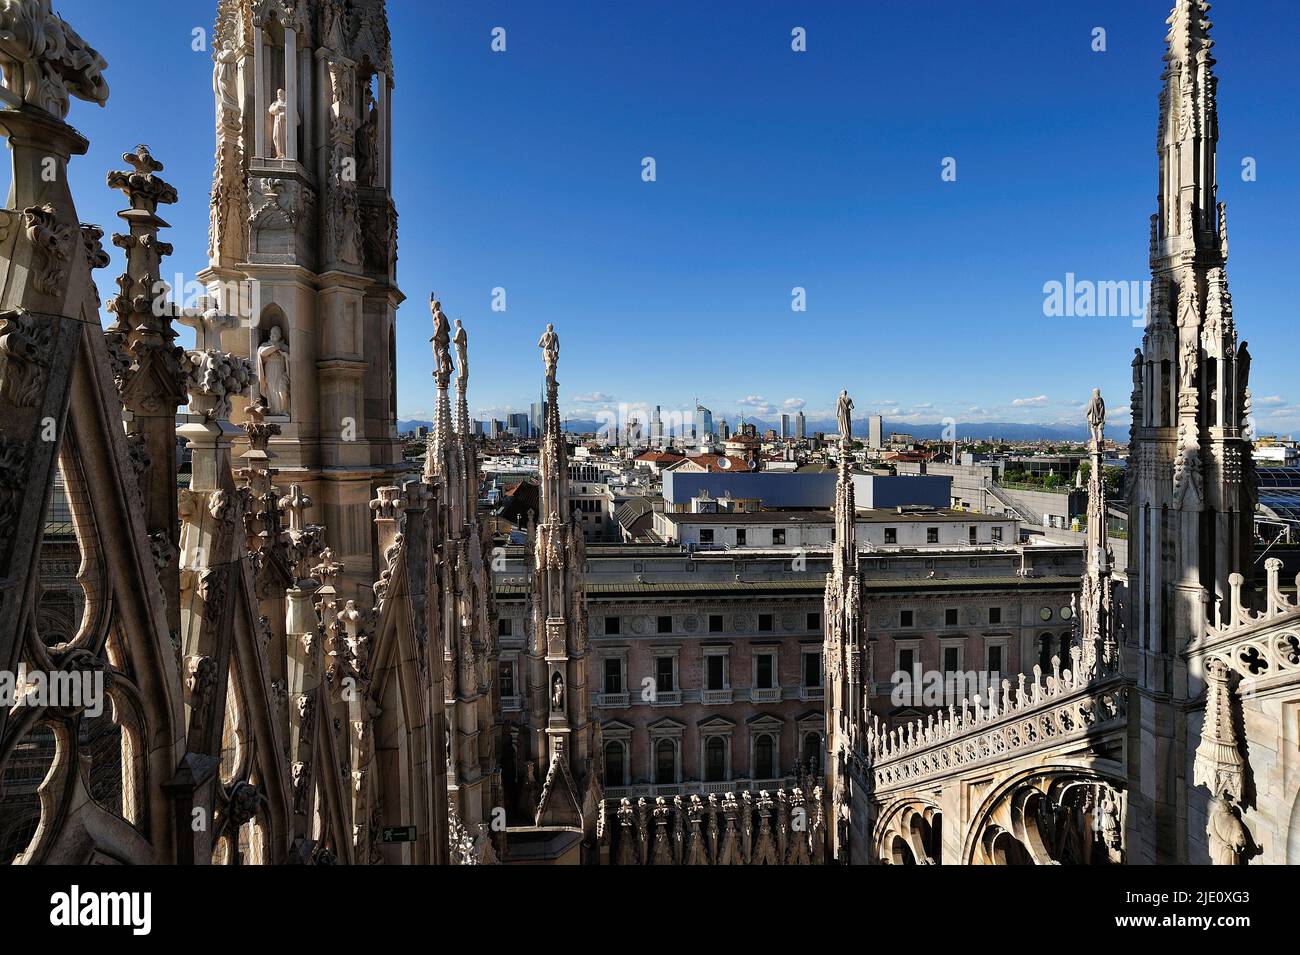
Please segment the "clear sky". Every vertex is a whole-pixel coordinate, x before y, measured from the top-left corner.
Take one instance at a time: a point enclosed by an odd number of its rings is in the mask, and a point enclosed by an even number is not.
[[[553,321],[562,339],[560,376],[565,414],[587,418],[620,401],[689,408],[697,396],[719,418],[805,407],[810,417],[831,416],[841,386],[855,395],[858,415],[882,411],[892,422],[1079,421],[1091,387],[1101,386],[1114,412],[1128,404],[1131,351],[1141,338],[1130,317],[1046,317],[1045,282],[1146,280],[1149,217],[1155,206],[1157,101],[1168,0],[983,0],[841,0],[660,0],[634,2],[390,0],[396,78],[394,131],[395,193],[400,221],[399,403],[402,418],[431,415],[430,290],[470,332],[474,416],[524,409],[540,387],[539,332]],[[1300,431],[1295,349],[1300,251],[1300,99],[1294,96],[1294,0],[1215,3],[1221,125],[1220,198],[1229,204],[1230,278],[1238,330],[1252,343],[1255,407],[1263,433]],[[76,103],[70,118],[93,142],[72,173],[81,218],[116,230],[123,197],[104,188],[104,176],[135,143],[148,142],[182,197],[167,213],[176,254],[165,264],[188,279],[205,265],[213,134],[210,53],[192,51],[192,30],[211,27],[216,3],[200,0],[56,0],[56,8],[109,60],[107,109]],[[107,295],[121,264],[118,250],[100,278]],[[506,29],[506,52],[491,51],[492,28]],[[806,53],[790,49],[793,28],[806,29]],[[642,181],[642,158],[654,157],[657,181]],[[791,310],[794,287],[806,289],[806,312]],[[495,287],[506,289],[506,312],[491,310]],[[956,181],[942,181],[944,157],[956,159]],[[1105,29],[1105,52],[1092,51],[1094,27]],[[1255,160],[1257,180],[1242,181],[1244,158]]]

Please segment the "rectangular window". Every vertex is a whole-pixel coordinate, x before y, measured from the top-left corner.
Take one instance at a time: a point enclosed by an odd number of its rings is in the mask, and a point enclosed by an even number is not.
[[[906,675],[910,679],[914,664],[915,657],[913,648],[900,648],[898,652],[898,669]]]
[[[669,656],[656,657],[656,692],[673,692],[674,688],[673,669],[673,658]]]
[[[770,653],[757,654],[755,658],[756,670],[756,687],[760,689],[772,689],[775,685],[775,655]]]
[[[515,697],[514,663],[512,662],[503,662],[499,664],[499,678],[500,694],[502,698]]]
[[[999,644],[988,647],[988,672],[1000,674],[1003,670],[1002,657],[1002,648]]]
[[[805,652],[803,656],[803,687],[816,687],[822,685],[821,652]]]
[[[736,532],[736,542],[737,546],[746,546],[747,541],[746,538],[746,531],[742,529],[738,529]]]
[[[725,688],[725,668],[726,658],[719,654],[714,654],[707,657],[707,688],[711,690],[720,690]]]
[[[710,614],[709,619],[708,628],[710,633],[720,633],[724,631],[723,615],[719,614]]]
[[[711,529],[702,529],[699,533],[700,544],[712,544],[714,541],[714,531]]]
[[[958,625],[958,608],[947,608],[945,611],[945,626],[953,627]]]
[[[657,633],[662,634],[672,634],[672,616],[659,616],[657,619]]]
[[[991,607],[988,612],[990,624],[1000,624],[1002,621],[1002,607]]]
[[[900,611],[900,627],[905,628],[911,628],[914,624],[914,612],[909,609]]]
[[[956,673],[959,668],[959,652],[957,647],[945,647],[943,653],[943,669],[946,674]]]
[[[897,544],[897,528],[893,527],[886,527],[884,530],[884,542],[887,544]]]
[[[973,545],[977,544],[978,538],[977,530],[978,530],[976,525],[969,526],[969,543]]]
[[[605,635],[618,635],[621,631],[621,618],[617,616],[605,616]]]
[[[608,694],[618,694],[623,692],[622,667],[620,658],[606,658],[604,662],[604,692]]]
[[[513,622],[511,618],[499,618],[498,623],[498,635],[504,637],[508,637],[512,635],[512,624]]]
[[[807,613],[806,629],[813,631],[821,630],[821,620],[820,613],[815,612]]]
[[[780,546],[785,544],[786,537],[784,529],[774,529],[772,534],[774,546]]]
[[[773,629],[773,614],[759,614],[758,621],[758,630],[761,632],[771,632]]]
[[[1001,542],[1003,539],[1003,531],[1001,527],[996,526],[992,528],[992,540],[995,542]]]
[[[927,527],[927,543],[939,543],[939,529],[936,527]]]

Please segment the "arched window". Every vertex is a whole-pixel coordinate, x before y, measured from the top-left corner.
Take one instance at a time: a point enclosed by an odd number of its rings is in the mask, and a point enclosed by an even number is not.
[[[753,774],[755,779],[771,779],[775,777],[775,750],[773,738],[769,735],[765,734],[759,736],[755,742],[755,749]]]
[[[804,738],[803,759],[808,771],[814,775],[820,775],[821,769],[821,747],[820,738],[817,733],[810,732],[806,734]]]
[[[716,736],[708,738],[705,748],[705,782],[720,782],[726,780],[726,745],[724,739]]]
[[[621,741],[611,741],[606,744],[604,753],[605,763],[605,786],[610,787],[621,787],[626,785],[625,769],[626,765],[624,745]]]
[[[1044,674],[1051,674],[1051,659],[1054,653],[1054,638],[1052,634],[1048,633],[1040,634],[1039,643],[1039,657],[1038,662]]]
[[[1072,634],[1069,630],[1060,634],[1059,649],[1060,665],[1063,671],[1071,666],[1071,660],[1070,649],[1072,645]]]
[[[657,743],[655,751],[656,757],[655,783],[659,785],[667,785],[676,783],[676,748],[674,742],[669,739],[662,739]]]

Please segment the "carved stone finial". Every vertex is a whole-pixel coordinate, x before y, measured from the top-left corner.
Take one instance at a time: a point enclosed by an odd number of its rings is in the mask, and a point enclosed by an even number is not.
[[[51,9],[51,0],[5,0],[0,6],[0,62],[5,74],[4,92],[0,96],[14,107],[35,107],[61,120],[66,119],[72,96],[103,106],[110,92],[102,74],[107,65],[102,56],[81,38],[75,30]]]

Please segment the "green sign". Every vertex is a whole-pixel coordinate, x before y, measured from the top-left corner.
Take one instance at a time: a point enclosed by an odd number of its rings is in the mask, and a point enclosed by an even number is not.
[[[416,826],[387,826],[382,828],[382,842],[386,844],[391,843],[395,843],[412,842],[416,840]]]

